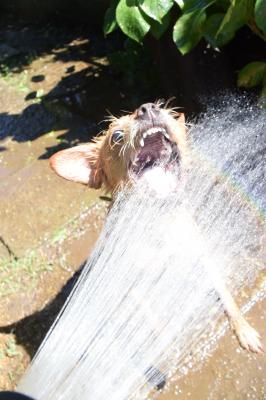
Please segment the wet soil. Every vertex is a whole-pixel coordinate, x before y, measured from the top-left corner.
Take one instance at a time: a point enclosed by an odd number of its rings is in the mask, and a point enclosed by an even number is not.
[[[46,27],[8,26],[4,24],[0,28],[6,44],[0,49],[1,63],[0,93],[0,218],[1,222],[0,247],[0,389],[14,388],[66,298],[73,284],[73,276],[82,266],[94,245],[100,231],[108,203],[99,199],[100,192],[89,190],[86,186],[72,184],[59,178],[51,171],[48,161],[49,156],[59,149],[81,142],[85,142],[98,133],[100,128],[95,121],[100,121],[105,114],[103,99],[106,94],[93,91],[90,104],[94,107],[83,112],[83,104],[78,96],[90,94],[91,87],[84,78],[91,75],[97,80],[107,61],[102,55],[89,57],[87,47],[92,38],[84,38],[79,31],[72,32]],[[81,106],[77,110],[76,103]]]
[[[195,370],[189,370],[187,374],[181,378],[175,377],[169,385],[169,387],[157,398],[161,400],[170,400],[177,398],[181,400],[190,399],[219,400],[236,400],[251,399],[262,400],[266,399],[266,380],[265,376],[266,366],[266,359],[265,354],[261,355],[252,354],[242,349],[232,331],[228,330],[226,334],[220,339],[217,347],[213,354],[206,358],[203,364]],[[265,325],[266,327],[266,315],[265,311],[266,303],[265,299],[256,304],[247,315],[247,321],[261,333],[264,349],[266,345]]]
[[[122,85],[114,74],[105,55],[111,45],[100,36],[89,34],[82,26],[69,29],[52,26],[36,26],[8,20],[0,23],[0,32],[5,44],[0,49],[0,181],[0,219],[1,223],[0,248],[0,390],[11,389],[15,387],[69,293],[79,271],[95,244],[104,220],[108,204],[99,198],[102,193],[63,180],[50,171],[48,157],[59,149],[89,140],[105,126],[98,124],[110,109],[115,114],[122,109],[131,109],[143,99]],[[249,355],[240,348],[235,338],[229,331],[220,341],[217,349],[197,371],[191,371],[184,377],[171,384],[169,390],[158,397],[163,400],[179,399],[265,399],[266,373],[265,356]],[[257,303],[247,315],[261,333],[266,348],[265,300]]]

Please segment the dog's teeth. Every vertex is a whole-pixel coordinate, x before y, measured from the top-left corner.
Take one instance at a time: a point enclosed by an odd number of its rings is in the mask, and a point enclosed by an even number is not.
[[[168,139],[170,139],[170,137],[168,133],[166,132],[164,132],[164,136]]]
[[[140,142],[141,147],[144,147],[144,139],[142,138],[141,137]]]
[[[169,138],[169,136],[164,128],[156,127],[152,127],[154,128],[149,128],[148,130],[143,133],[143,137],[144,139],[148,136],[158,133],[162,133],[163,134],[168,138]]]

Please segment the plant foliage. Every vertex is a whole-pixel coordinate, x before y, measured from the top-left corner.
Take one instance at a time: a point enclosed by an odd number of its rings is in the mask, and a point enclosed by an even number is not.
[[[109,34],[119,28],[128,37],[141,44],[148,33],[158,39],[164,34],[168,27],[172,25],[173,35],[173,40],[180,52],[184,55],[188,53],[203,39],[212,47],[219,48],[231,41],[239,29],[246,25],[263,40],[266,41],[266,0],[111,0],[105,15],[104,26],[104,34]],[[253,62],[244,67],[238,74],[238,86],[244,87],[263,86],[263,93],[266,93],[266,71],[264,62]],[[178,14],[177,20],[172,19]]]

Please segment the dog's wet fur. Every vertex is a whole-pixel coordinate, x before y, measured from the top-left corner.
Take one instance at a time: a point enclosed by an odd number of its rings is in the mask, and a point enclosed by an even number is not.
[[[166,190],[177,191],[180,177],[189,163],[189,150],[187,142],[187,132],[184,114],[163,106],[161,102],[143,104],[132,113],[119,118],[111,117],[108,130],[99,136],[95,137],[93,142],[61,151],[53,155],[50,160],[51,166],[56,173],[66,179],[85,184],[92,188],[98,189],[102,187],[114,195],[126,185],[134,185],[137,179],[147,177],[148,185],[151,173],[160,163],[163,180],[167,181]],[[219,294],[232,327],[242,347],[250,351],[258,353],[263,352],[260,336],[255,329],[251,327],[242,315],[233,298],[224,284],[214,282],[215,287]]]

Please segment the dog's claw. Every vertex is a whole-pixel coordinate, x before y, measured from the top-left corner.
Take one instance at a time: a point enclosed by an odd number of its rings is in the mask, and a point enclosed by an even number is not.
[[[261,337],[257,331],[252,327],[251,327],[247,321],[243,319],[243,320],[234,327],[237,336],[241,346],[245,349],[252,352],[260,354],[264,353],[263,347],[261,341]]]

